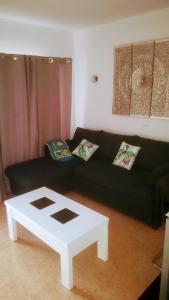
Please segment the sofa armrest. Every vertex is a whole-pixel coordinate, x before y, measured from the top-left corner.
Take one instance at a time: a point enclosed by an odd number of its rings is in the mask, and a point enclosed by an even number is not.
[[[50,154],[49,148],[48,147],[46,143],[44,146],[44,157],[49,158],[53,159],[52,158]]]
[[[153,187],[152,188],[153,193],[154,193],[153,197],[152,216],[152,226],[157,229],[162,224],[165,219],[165,215],[169,210],[169,173],[165,175],[156,180]]]
[[[169,204],[169,174],[166,175],[162,177],[161,178],[158,182],[158,186],[160,190],[162,196],[165,203]]]
[[[169,163],[167,162],[165,163],[164,163],[152,170],[152,171],[148,178],[148,184],[150,187],[154,186],[155,183],[156,185],[156,181],[157,183],[160,179],[161,178],[166,175],[169,174]]]

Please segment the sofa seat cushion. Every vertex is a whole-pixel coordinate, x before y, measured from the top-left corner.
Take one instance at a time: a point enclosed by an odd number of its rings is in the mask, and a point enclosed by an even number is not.
[[[109,160],[98,159],[100,160],[95,159],[95,160],[87,162],[86,164],[79,164],[75,167],[74,171],[76,176],[86,179],[92,182],[100,185],[104,187],[113,190],[111,191],[119,192],[125,195],[131,195],[133,192],[133,196],[137,199],[151,199],[151,190],[147,182],[147,179],[150,173],[145,170],[139,169],[134,169],[130,171],[126,169],[111,164]]]
[[[51,159],[45,158],[38,158],[28,161],[27,161],[10,166],[6,168],[5,172],[11,181],[12,180],[20,185],[20,186],[34,188],[40,186],[46,185],[47,187],[47,184],[55,181],[62,180],[64,181],[65,177],[67,177],[71,178],[72,174],[72,169],[74,166],[78,161],[78,159],[76,160],[65,162],[61,162],[55,161]]]

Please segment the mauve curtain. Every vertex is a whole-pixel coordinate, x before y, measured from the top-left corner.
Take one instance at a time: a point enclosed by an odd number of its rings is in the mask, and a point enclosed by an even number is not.
[[[29,142],[27,137],[28,135],[28,108],[26,88],[26,82],[24,58],[25,57],[21,56],[16,60],[9,56],[5,56],[1,55],[0,58],[0,148],[1,146],[0,155],[0,200],[2,200],[5,193],[5,183],[6,179],[4,175],[4,168],[8,165],[25,160],[29,158],[28,147]]]
[[[60,137],[64,139],[69,138],[70,132],[70,125],[71,103],[71,64],[64,62],[61,60],[56,60],[55,59],[53,63],[49,63],[48,60],[42,58],[38,58],[34,64],[34,68],[36,72],[32,72],[35,74],[36,73],[35,84],[36,94],[37,108],[38,118],[37,117],[38,124],[38,146],[40,155],[42,155],[43,145],[48,141],[54,139],[52,138]]]
[[[59,65],[59,79],[60,103],[60,109],[61,121],[60,132],[62,137],[66,139],[67,138],[69,138],[70,134],[71,111],[71,88],[72,84],[71,71],[72,67],[70,61],[69,62],[65,64],[61,63]]]
[[[71,101],[71,61],[53,58],[53,63],[49,62],[47,58],[28,56],[16,56],[17,59],[10,55],[0,55],[0,202],[4,198],[5,192],[9,191],[8,183],[4,173],[4,170],[6,166],[43,155],[43,146],[48,141],[57,138],[62,138],[64,139],[69,137],[70,129]]]

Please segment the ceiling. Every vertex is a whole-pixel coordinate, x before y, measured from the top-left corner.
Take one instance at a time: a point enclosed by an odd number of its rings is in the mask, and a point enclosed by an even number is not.
[[[70,29],[75,29],[84,28],[107,23],[120,19],[136,15],[169,7],[169,0],[11,0],[0,0],[0,18],[13,20],[42,25],[55,27],[56,26],[67,27]]]

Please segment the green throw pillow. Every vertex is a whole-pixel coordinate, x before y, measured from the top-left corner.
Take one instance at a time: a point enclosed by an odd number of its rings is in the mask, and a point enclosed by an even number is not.
[[[141,147],[131,145],[126,143],[127,142],[122,142],[122,143],[116,156],[113,162],[113,164],[127,169],[130,171],[134,163],[136,157],[141,148]]]
[[[99,146],[90,142],[85,139],[83,139],[80,143],[74,150],[72,153],[73,154],[81,158],[86,161],[90,160],[89,159],[94,153],[98,148]]]
[[[47,146],[48,146],[51,156],[54,160],[61,161],[69,161],[73,159],[74,159],[73,155],[72,155],[66,142],[66,141],[61,140],[57,139],[59,140],[55,140],[48,142]]]

